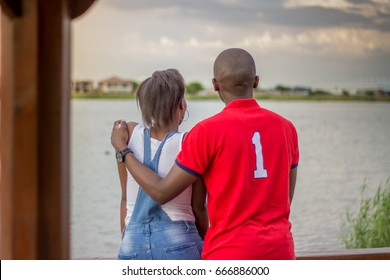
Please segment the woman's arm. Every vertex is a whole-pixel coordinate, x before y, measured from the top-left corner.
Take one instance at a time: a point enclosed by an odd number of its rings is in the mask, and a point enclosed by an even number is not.
[[[121,187],[121,191],[120,212],[120,223],[121,233],[123,232],[125,225],[125,220],[127,213],[127,172],[126,168],[123,164],[117,163],[117,164],[119,179]],[[128,143],[131,136],[134,128],[137,124],[138,123],[133,122],[129,122],[128,124],[127,122],[128,133],[129,137],[127,143]]]
[[[127,180],[127,174],[125,166],[121,164],[117,163],[118,168],[118,172],[121,188],[121,192],[120,211],[120,224],[121,232],[123,232],[125,225],[125,218],[127,213],[126,202],[127,202],[126,198],[127,192],[126,194]]]
[[[208,215],[206,207],[206,202],[207,192],[205,184],[202,177],[200,177],[193,183],[192,190],[192,199],[191,203],[196,221],[196,225],[200,236],[201,236],[203,240],[209,227],[209,222]]]

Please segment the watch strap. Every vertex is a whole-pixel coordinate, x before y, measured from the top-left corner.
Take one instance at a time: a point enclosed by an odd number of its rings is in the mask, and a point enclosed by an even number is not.
[[[123,163],[124,161],[125,156],[129,153],[132,153],[131,149],[128,147],[126,147],[126,148],[122,150],[117,152],[118,155],[119,153],[119,158],[117,155],[117,158],[118,162]]]

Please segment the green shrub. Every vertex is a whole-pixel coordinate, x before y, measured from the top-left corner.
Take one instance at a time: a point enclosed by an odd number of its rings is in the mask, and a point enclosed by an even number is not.
[[[365,194],[366,184],[363,185],[362,195],[359,213],[355,215],[347,211],[346,217],[347,223],[343,225],[343,227],[341,239],[348,249],[357,248],[365,248],[390,247],[390,177],[386,183],[386,187],[382,189],[381,184],[373,197],[367,197]]]

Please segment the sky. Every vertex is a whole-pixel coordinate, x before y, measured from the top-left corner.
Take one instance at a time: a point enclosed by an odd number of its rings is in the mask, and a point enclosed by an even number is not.
[[[126,79],[141,81],[150,76],[156,70],[175,68],[181,72],[187,83],[197,81],[201,82],[206,88],[211,88],[213,62],[219,53],[225,49],[235,47],[246,49],[254,57],[261,88],[270,88],[277,85],[318,87],[324,85],[377,83],[390,89],[390,0],[193,0],[97,0],[87,12],[72,22],[73,36],[72,79],[90,79],[96,82],[114,75]]]

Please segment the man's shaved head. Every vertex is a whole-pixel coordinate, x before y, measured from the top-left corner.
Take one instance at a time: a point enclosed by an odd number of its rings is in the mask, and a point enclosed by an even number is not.
[[[214,66],[214,77],[218,83],[220,88],[223,87],[229,88],[240,87],[251,87],[252,89],[256,74],[255,63],[251,55],[246,51],[242,49],[236,48],[232,48],[226,50],[219,54],[215,61]]]

